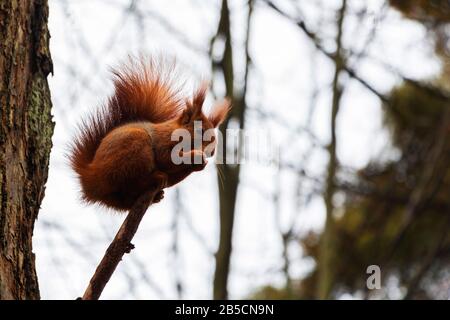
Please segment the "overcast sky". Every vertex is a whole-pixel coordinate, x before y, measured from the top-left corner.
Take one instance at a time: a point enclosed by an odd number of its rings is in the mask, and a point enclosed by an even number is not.
[[[69,142],[81,117],[99,105],[113,91],[108,68],[117,64],[129,54],[157,52],[177,57],[192,86],[201,78],[210,78],[209,61],[206,55],[210,37],[216,32],[220,1],[181,0],[175,1],[137,1],[143,13],[140,17],[126,11],[130,1],[79,0],[75,1],[50,0],[50,27],[54,74],[49,79],[52,94],[55,129],[47,188],[34,235],[34,246],[42,299],[72,299],[82,295],[96,266],[125,216],[93,206],[84,206],[79,200],[79,186],[64,157]],[[328,142],[333,65],[319,53],[296,26],[257,0],[251,30],[250,53],[254,64],[249,82],[247,127],[251,130],[268,132],[279,148],[281,161],[302,165],[318,178],[323,174],[327,161],[326,152],[318,150],[311,153],[308,161],[301,162],[312,141],[307,134],[292,134],[294,128],[307,125],[313,90],[317,86],[319,94],[313,109],[311,127],[323,146]],[[171,250],[174,240],[171,228],[176,210],[174,189],[168,190],[164,201],[151,207],[140,226],[133,243],[137,246],[131,255],[126,256],[104,291],[102,298],[176,298],[175,282],[178,277],[182,279],[184,298],[208,299],[212,297],[213,255],[218,245],[218,195],[215,169],[211,162],[204,172],[193,174],[178,187],[182,205],[179,221],[179,258],[175,259]],[[275,226],[275,213],[280,214],[283,228],[293,215],[300,215],[296,229],[301,235],[311,229],[320,230],[326,212],[320,196],[313,197],[306,207],[299,209],[295,201],[298,176],[284,169],[278,182],[278,167],[264,163],[251,162],[243,165],[237,204],[229,288],[231,298],[242,298],[265,284],[282,285],[281,242]],[[433,49],[420,25],[403,19],[393,10],[382,10],[383,0],[360,1],[353,0],[345,22],[344,47],[358,52],[364,47],[369,58],[355,61],[354,67],[362,77],[380,91],[387,93],[400,79],[386,70],[381,63],[390,64],[409,77],[420,79],[432,76],[438,72],[439,65],[432,57]],[[350,81],[346,87],[338,120],[338,155],[342,165],[355,169],[361,168],[372,159],[395,156],[388,143],[388,133],[383,129],[380,100],[355,81]],[[333,51],[333,16],[341,1],[301,1],[300,10],[309,27],[323,37],[326,49]],[[243,51],[246,11],[245,1],[230,0],[237,78],[242,77]],[[292,277],[300,277],[314,266],[312,260],[302,257],[301,247],[294,243],[289,249],[292,265]],[[278,183],[283,186],[280,208],[275,208],[271,197]],[[384,17],[376,30],[376,38],[366,47],[366,41],[376,19]],[[288,1],[275,1],[287,12],[293,15],[297,13]],[[360,21],[355,14],[368,3],[368,16]],[[256,109],[278,115],[263,121]],[[174,30],[168,30],[159,17],[170,23]],[[189,225],[198,233],[193,234]],[[213,103],[209,96],[207,104]]]

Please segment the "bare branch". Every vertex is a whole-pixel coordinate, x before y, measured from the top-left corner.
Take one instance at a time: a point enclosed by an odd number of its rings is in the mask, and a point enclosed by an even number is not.
[[[283,16],[292,21],[302,30],[307,37],[311,39],[315,47],[323,54],[331,60],[335,60],[335,53],[327,51],[321,44],[317,35],[307,27],[305,23],[302,19],[291,17],[280,9],[270,0],[264,0],[264,2],[278,13]],[[401,78],[405,82],[419,89],[425,90],[425,91],[438,98],[445,100],[450,100],[450,93],[429,84],[418,81],[401,74],[400,72],[391,66],[384,65],[388,70]],[[370,84],[356,73],[355,69],[344,63],[341,68],[352,78],[356,80],[371,92],[377,96],[380,100],[389,105],[390,101],[388,97],[376,89]]]
[[[319,40],[315,33],[309,30],[304,21],[291,17],[285,13],[275,5],[272,1],[268,0],[264,0],[267,4],[270,7],[283,16],[294,22],[305,34],[309,38],[311,39],[315,47],[328,58],[334,61],[335,59],[335,53],[329,52],[321,45]],[[388,104],[389,100],[385,95],[381,93],[371,85],[359,76],[354,69],[343,63],[341,67],[350,77],[356,80],[374,94],[381,100]]]
[[[120,261],[125,253],[128,253],[135,247],[131,242],[146,211],[150,204],[152,204],[155,196],[159,189],[149,194],[146,194],[140,197],[129,212],[118,232],[106,251],[104,256],[97,268],[83,296],[82,300],[98,300],[104,288],[110,279]]]

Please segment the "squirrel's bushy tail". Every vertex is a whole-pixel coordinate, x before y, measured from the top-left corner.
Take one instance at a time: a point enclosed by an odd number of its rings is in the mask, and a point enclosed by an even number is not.
[[[87,174],[88,166],[92,161],[103,138],[112,130],[126,123],[137,121],[148,121],[154,123],[160,123],[177,117],[183,107],[184,100],[177,85],[177,78],[175,61],[168,61],[162,58],[144,58],[131,58],[120,67],[112,70],[114,77],[114,92],[105,105],[82,121],[79,127],[78,133],[72,143],[69,158],[72,167],[82,180]]]

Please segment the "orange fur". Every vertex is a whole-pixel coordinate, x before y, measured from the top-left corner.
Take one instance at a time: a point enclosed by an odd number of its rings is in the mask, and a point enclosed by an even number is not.
[[[228,99],[224,99],[221,103],[217,104],[208,117],[208,119],[214,127],[218,127],[225,119],[231,108],[231,101]]]
[[[156,189],[158,190],[176,184],[193,172],[202,170],[206,164],[204,149],[207,143],[202,144],[202,150],[192,150],[188,156],[200,155],[204,161],[200,164],[174,164],[170,157],[173,146],[178,143],[171,140],[171,134],[175,129],[184,128],[193,134],[195,120],[201,121],[204,129],[214,128],[224,120],[229,109],[228,99],[216,107],[208,118],[202,110],[208,86],[203,85],[195,92],[192,99],[182,96],[181,91],[175,86],[174,64],[169,66],[156,59],[141,60],[131,60],[119,69],[113,70],[114,78],[114,93],[103,107],[81,123],[77,137],[73,141],[69,158],[72,167],[79,177],[83,199],[89,203],[99,203],[117,210],[129,210],[140,195]],[[155,201],[159,201],[164,196],[161,191]]]

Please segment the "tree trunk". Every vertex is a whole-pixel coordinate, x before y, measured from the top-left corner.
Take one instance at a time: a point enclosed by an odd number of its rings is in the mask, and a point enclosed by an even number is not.
[[[216,261],[213,284],[213,299],[227,299],[228,295],[227,288],[230,260],[232,248],[232,234],[234,222],[235,200],[236,200],[239,171],[239,166],[231,167],[222,162],[225,164],[217,164],[217,170],[221,170],[223,174],[223,185],[219,180],[219,215],[220,231],[219,246],[215,256]],[[234,77],[233,64],[233,56],[231,40],[230,21],[228,5],[227,0],[222,0],[221,12],[217,35],[211,43],[211,48],[213,47],[215,40],[221,37],[225,38],[225,46],[222,58],[218,61],[216,70],[214,70],[215,63],[213,59],[213,72],[216,71],[224,79],[227,97],[233,98]],[[225,132],[228,124],[228,120],[231,116],[221,125],[220,130],[223,136],[223,146],[219,145],[217,149],[222,150],[222,158],[225,162],[226,156],[226,136]],[[220,181],[220,174],[218,178]]]
[[[52,133],[54,125],[51,118],[51,104],[49,88],[46,78],[52,70],[52,63],[49,51],[49,34],[47,26],[48,10],[47,0],[2,0],[0,4],[0,158],[0,299],[39,299],[39,290],[35,267],[35,259],[32,250],[32,238],[34,225],[44,193],[47,176]]]
[[[337,27],[336,45],[337,47],[334,59],[335,65],[335,70],[332,87],[333,91],[332,96],[332,102],[331,121],[330,125],[331,131],[331,141],[328,147],[329,159],[326,186],[324,197],[326,212],[326,218],[325,227],[321,237],[321,241],[319,251],[318,272],[317,294],[315,295],[320,299],[328,299],[333,288],[334,276],[333,272],[334,244],[334,210],[333,199],[335,192],[335,184],[336,174],[338,170],[337,148],[336,125],[336,121],[340,106],[340,101],[343,90],[339,82],[340,77],[343,70],[342,38],[343,30],[343,25],[347,1],[343,0],[341,8],[339,12]]]
[[[235,212],[235,207],[239,181],[240,165],[227,164],[223,162],[225,164],[217,164],[217,170],[222,172],[222,178],[218,173],[218,179],[220,210],[220,234],[219,245],[216,255],[216,262],[213,285],[213,299],[228,299],[228,291],[227,289],[231,255],[232,251],[232,240]],[[248,1],[247,29],[245,50],[246,60],[244,83],[237,98],[234,93],[234,84],[233,55],[231,34],[230,15],[227,0],[223,0],[222,3],[220,19],[217,33],[211,44],[211,48],[217,39],[225,38],[225,47],[221,60],[216,63],[213,58],[213,67],[217,65],[217,71],[224,80],[227,96],[233,99],[232,103],[233,107],[230,115],[220,128],[223,138],[223,145],[218,147],[219,152],[222,152],[221,156],[223,160],[227,159],[227,148],[226,129],[231,118],[235,119],[239,124],[239,128],[243,129],[245,124],[246,96],[249,68],[250,61],[249,50],[250,21],[253,9],[253,0]],[[237,150],[239,155],[241,150]]]

